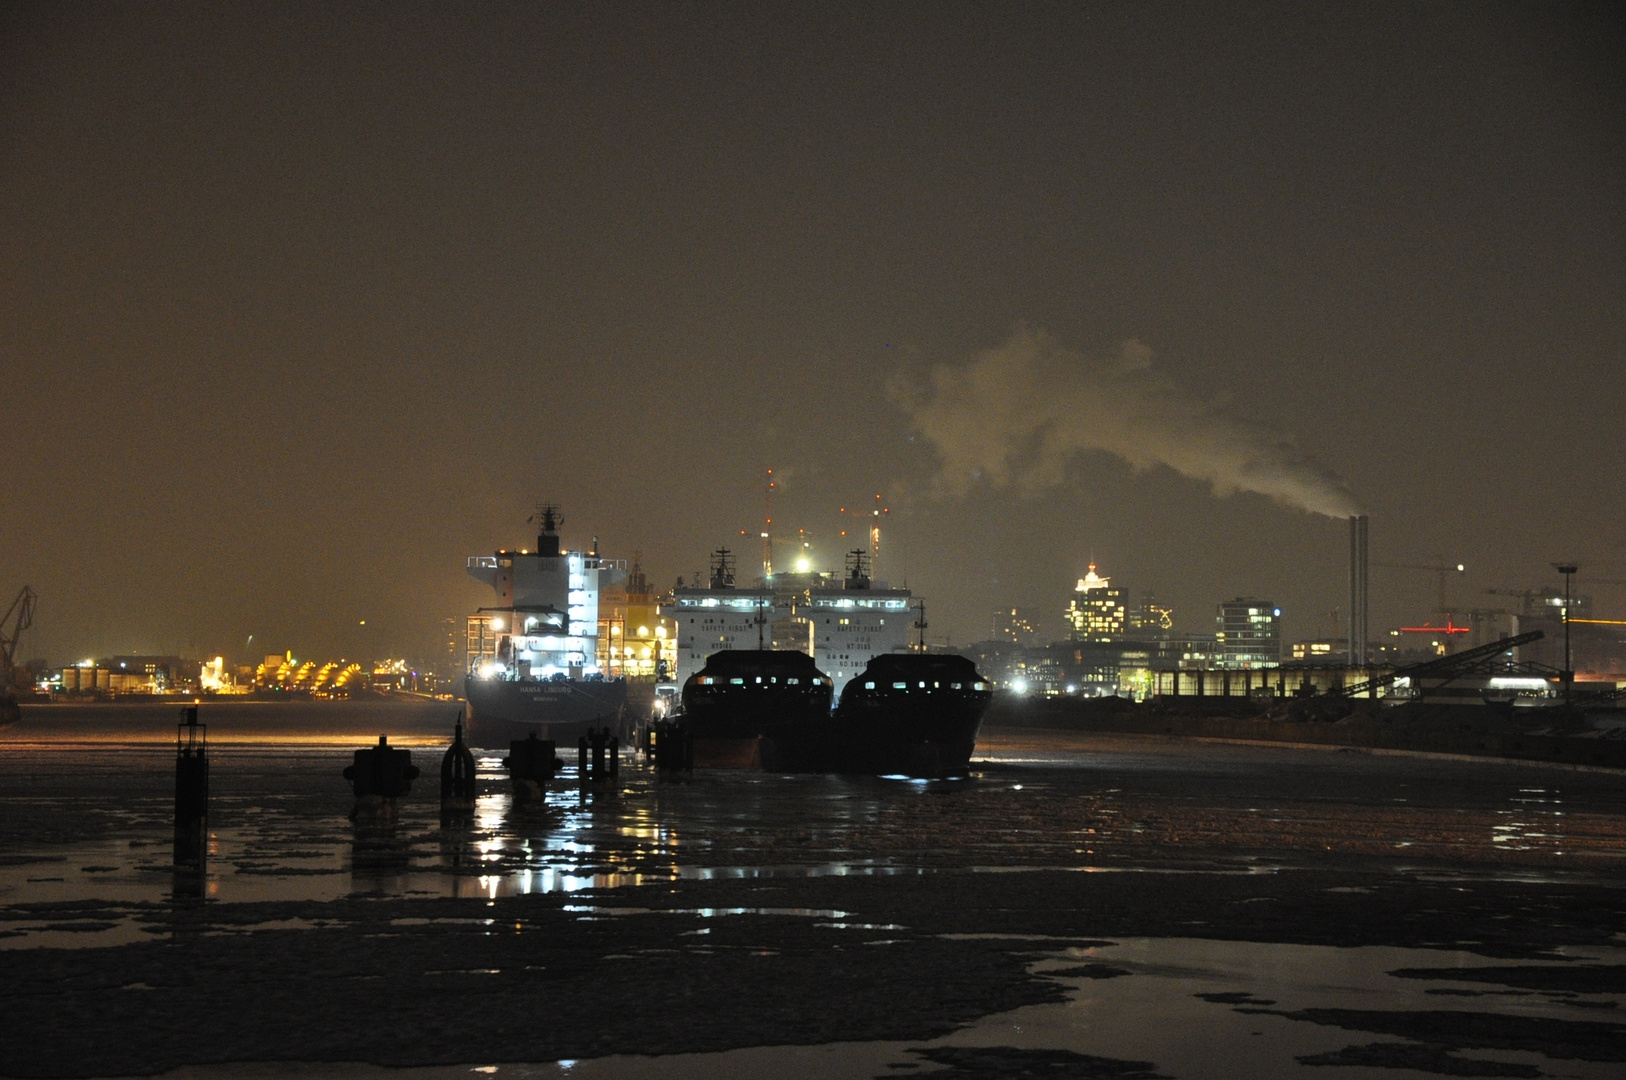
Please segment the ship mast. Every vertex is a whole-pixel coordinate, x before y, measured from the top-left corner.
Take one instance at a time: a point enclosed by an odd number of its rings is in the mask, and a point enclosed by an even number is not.
[[[735,585],[734,565],[731,550],[725,547],[720,547],[713,553],[715,557],[711,567],[710,582],[710,587],[714,589],[731,588]]]
[[[537,554],[545,556],[559,556],[560,550],[558,531],[565,521],[557,503],[546,502],[538,504],[537,512],[526,521],[538,525]]]

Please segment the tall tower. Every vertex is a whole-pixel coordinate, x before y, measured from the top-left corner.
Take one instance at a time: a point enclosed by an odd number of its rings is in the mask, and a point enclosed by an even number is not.
[[[1349,517],[1350,535],[1350,587],[1348,637],[1348,663],[1353,667],[1365,667],[1369,655],[1368,606],[1368,516],[1362,515]]]

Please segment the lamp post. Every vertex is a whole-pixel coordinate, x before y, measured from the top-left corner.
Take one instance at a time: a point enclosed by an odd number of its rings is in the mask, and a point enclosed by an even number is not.
[[[1579,568],[1577,564],[1569,562],[1553,563],[1554,568],[1564,575],[1565,581],[1564,606],[1562,610],[1565,640],[1564,668],[1560,675],[1563,681],[1566,707],[1571,704],[1574,675],[1571,658],[1570,619],[1571,583],[1573,575],[1577,573]]]

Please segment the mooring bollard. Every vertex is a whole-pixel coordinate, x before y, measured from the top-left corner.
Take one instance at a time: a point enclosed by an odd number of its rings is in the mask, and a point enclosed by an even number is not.
[[[659,722],[652,730],[655,764],[660,775],[669,776],[675,772],[693,772],[692,740],[687,726],[678,721],[667,720]]]
[[[198,707],[194,705],[184,709],[184,721],[178,725],[175,794],[173,859],[176,871],[201,875],[205,869],[207,857],[208,760],[206,750],[206,725],[198,724]]]
[[[608,740],[608,729],[591,729],[589,737],[592,753],[592,779],[596,782],[602,782],[607,775],[605,754]]]
[[[474,757],[463,741],[463,725],[460,713],[455,728],[453,743],[444,755],[441,766],[441,810],[443,822],[456,816],[472,812],[475,807],[477,789]]]
[[[533,731],[527,739],[510,741],[510,754],[503,763],[510,773],[515,804],[521,810],[545,805],[545,785],[564,763],[556,757],[556,744],[551,740],[540,740]]]
[[[420,770],[411,764],[411,751],[387,746],[387,735],[380,735],[378,746],[354,751],[354,763],[343,771],[343,777],[351,782],[356,801],[350,817],[367,816],[394,818],[396,810],[396,800],[410,792],[411,782],[420,775]]]

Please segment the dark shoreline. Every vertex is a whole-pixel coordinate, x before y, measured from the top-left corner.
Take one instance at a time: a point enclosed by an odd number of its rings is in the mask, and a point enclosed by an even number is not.
[[[1339,702],[1347,714],[1335,720],[1280,719],[1277,712],[1243,698],[1166,699],[1142,705],[1122,699],[1020,698],[1000,694],[983,721],[989,732],[1027,728],[1071,732],[1170,736],[1264,744],[1273,743],[1388,750],[1626,769],[1626,727],[1613,737],[1589,728],[1586,714],[1558,709],[1514,710],[1492,706],[1415,706],[1375,707],[1359,702]]]

